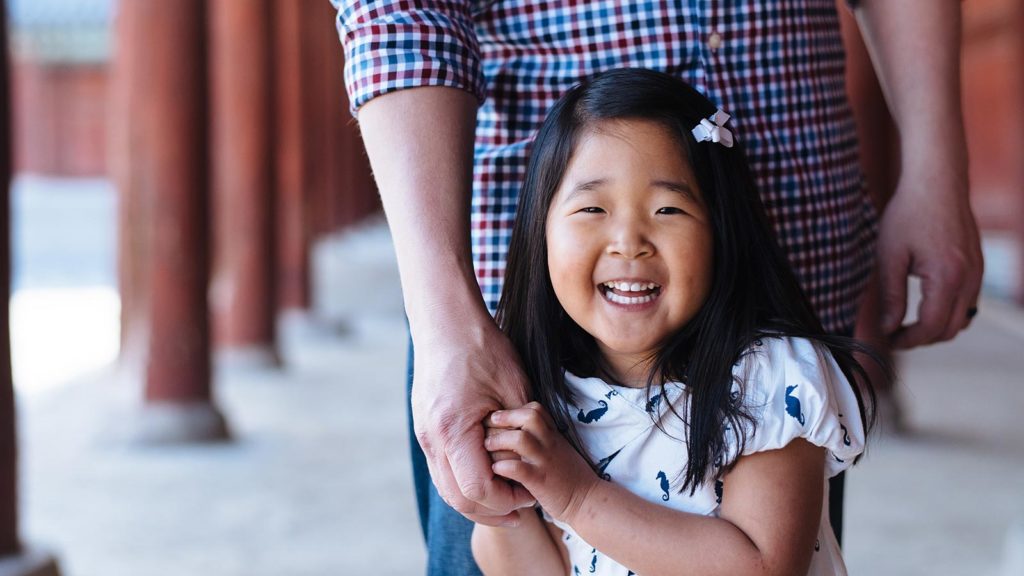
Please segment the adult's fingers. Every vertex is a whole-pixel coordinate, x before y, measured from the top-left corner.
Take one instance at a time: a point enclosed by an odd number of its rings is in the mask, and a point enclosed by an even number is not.
[[[503,514],[480,505],[465,498],[457,489],[445,491],[441,486],[458,486],[448,465],[432,467],[428,459],[431,476],[434,480],[440,496],[448,505],[474,522],[497,527],[516,527],[520,521],[518,511]]]
[[[452,475],[461,493],[466,499],[503,515],[508,514],[519,508],[533,505],[533,499],[525,489],[511,485],[495,476],[491,467],[492,461],[484,447],[483,427],[478,424],[448,444],[446,454]],[[474,510],[462,510],[455,508],[462,513],[474,513]]]
[[[910,264],[908,256],[902,254],[892,255],[881,253],[879,257],[879,280],[881,299],[881,327],[884,334],[893,334],[898,330],[906,313],[907,285]]]
[[[474,514],[463,514],[466,518],[476,523],[482,524],[495,527],[514,527],[518,526],[521,520],[519,511],[515,511],[507,515],[499,517],[489,516],[485,516]]]
[[[946,328],[938,340],[943,341],[951,340],[962,330],[969,326],[976,312],[981,290],[982,276],[984,265],[979,249],[974,256],[973,261],[967,263],[965,272],[957,284],[957,296]]]
[[[940,339],[950,321],[952,310],[957,295],[956,288],[947,276],[938,278],[921,278],[922,299],[919,308],[918,318],[915,323],[905,327],[896,334],[892,341],[894,348],[905,349],[936,342]]]
[[[973,304],[973,300],[969,300],[967,295],[962,292],[955,296],[955,300],[951,307],[948,321],[944,329],[940,335],[936,340],[938,342],[951,340],[953,338],[970,323],[971,318],[968,317],[968,310]]]
[[[450,465],[447,460],[447,456],[443,452],[439,453],[430,449],[429,445],[423,445],[430,476],[441,499],[451,507],[465,515],[473,515],[486,518],[493,518],[492,522],[499,522],[508,514],[502,511],[493,510],[466,499],[459,490],[457,482],[452,474]]]

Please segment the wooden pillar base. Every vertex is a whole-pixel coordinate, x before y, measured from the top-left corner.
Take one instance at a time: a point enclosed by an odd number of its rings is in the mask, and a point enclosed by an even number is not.
[[[207,401],[186,402],[152,402],[141,405],[121,427],[114,431],[115,439],[129,445],[150,446],[214,442],[230,440],[230,434],[224,417],[217,407]]]
[[[55,557],[46,551],[37,548],[25,547],[20,554],[0,557],[0,576],[59,576],[60,572]]]

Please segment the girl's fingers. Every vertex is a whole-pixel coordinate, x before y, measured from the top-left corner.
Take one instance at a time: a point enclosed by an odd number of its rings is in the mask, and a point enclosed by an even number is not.
[[[500,450],[496,451],[489,451],[491,457],[494,462],[505,460],[515,459],[519,459],[521,457],[516,452],[508,450]]]
[[[541,435],[548,429],[554,429],[553,421],[540,404],[536,402],[532,402],[519,409],[501,410],[493,412],[488,416],[491,425],[501,428],[520,428],[528,430],[537,435]]]
[[[521,429],[506,429],[484,439],[484,446],[490,453],[505,451],[512,451],[519,457],[536,461],[541,455],[541,445],[529,431]]]
[[[535,475],[535,470],[534,466],[521,460],[503,460],[505,461],[495,462],[492,466],[493,472],[497,475],[519,483],[525,487],[530,485]]]

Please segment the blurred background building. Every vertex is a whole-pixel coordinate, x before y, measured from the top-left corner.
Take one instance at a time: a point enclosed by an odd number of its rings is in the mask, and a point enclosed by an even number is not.
[[[341,52],[328,0],[6,0],[7,90],[11,103],[5,151],[11,158],[10,212],[3,217],[11,236],[10,358],[14,375],[0,380],[0,574],[234,574],[419,573],[422,556],[406,459],[402,384],[407,341],[394,262],[372,178],[344,92]],[[970,154],[972,204],[982,229],[987,262],[982,317],[963,341],[903,359],[909,407],[904,438],[884,445],[851,479],[848,557],[853,574],[1009,574],[1024,562],[1024,494],[1024,429],[1013,415],[1024,405],[1018,384],[1024,323],[1024,7],[1018,0],[964,1],[963,93]],[[864,146],[862,156],[872,193],[882,207],[899,177],[896,132],[858,36],[846,19],[850,89]],[[1001,498],[998,512],[952,501],[947,494],[976,490]],[[915,460],[922,475],[948,483],[918,483],[905,466]],[[974,386],[974,403],[956,400],[967,385]]]

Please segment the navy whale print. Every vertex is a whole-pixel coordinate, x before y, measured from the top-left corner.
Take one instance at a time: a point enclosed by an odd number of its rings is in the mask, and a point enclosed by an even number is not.
[[[597,421],[608,411],[608,403],[601,399],[598,403],[600,407],[585,413],[581,407],[577,416],[578,420],[583,423],[589,423]]]
[[[790,394],[797,388],[797,385],[786,387],[786,393],[785,397],[786,409],[787,414],[798,420],[801,425],[805,425],[805,418],[802,412],[799,399]]]
[[[659,471],[656,478],[660,480],[660,487],[663,493],[662,498],[663,501],[667,501],[670,499],[669,490],[669,484],[666,473],[663,471]]]

